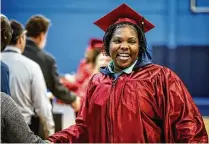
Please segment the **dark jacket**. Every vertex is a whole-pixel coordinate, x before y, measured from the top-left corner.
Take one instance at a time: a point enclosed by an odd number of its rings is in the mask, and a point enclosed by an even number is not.
[[[72,103],[74,100],[75,102],[76,97],[69,92],[67,88],[60,83],[59,79],[59,75],[58,75],[56,63],[53,57],[42,50],[40,50],[37,46],[32,40],[28,39],[27,39],[26,43],[26,47],[23,54],[24,55],[29,58],[36,62],[40,65],[41,68],[46,82],[47,88],[49,90],[53,93],[54,96],[66,103]]]

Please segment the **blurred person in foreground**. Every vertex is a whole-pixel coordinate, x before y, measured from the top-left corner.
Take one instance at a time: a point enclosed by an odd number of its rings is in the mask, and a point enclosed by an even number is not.
[[[198,109],[194,103],[191,96],[181,80],[173,71],[165,67],[152,63],[151,58],[147,50],[145,33],[155,27],[149,22],[126,4],[122,4],[117,8],[94,23],[99,27],[106,32],[103,39],[106,53],[113,59],[108,66],[101,69],[99,74],[94,75],[90,81],[87,89],[85,101],[76,119],[76,124],[68,128],[56,133],[48,138],[48,141],[65,143],[70,142],[111,143],[175,143],[179,142],[184,143],[190,143],[194,142],[201,143],[208,143],[208,138],[203,121]]]
[[[24,118],[20,112],[18,107],[11,97],[6,94],[1,92],[1,96],[0,94],[1,100],[1,137],[0,139],[2,143],[47,143],[39,137],[35,135],[34,134],[26,123],[24,119]]]
[[[25,48],[26,38],[26,32],[23,27],[19,22],[12,20],[10,22],[13,32],[11,40],[9,44],[1,54],[2,60],[9,67],[10,75],[10,81],[9,79],[10,86],[11,96],[16,103],[19,108],[21,113],[24,117],[26,122],[34,133],[40,136],[39,133],[39,123],[43,125],[44,134],[43,139],[53,134],[55,129],[54,128],[54,121],[52,115],[52,107],[48,98],[47,93],[45,81],[41,69],[37,63],[22,55]],[[36,120],[39,119],[40,121]]]
[[[50,24],[50,20],[45,17],[41,15],[34,15],[28,20],[26,26],[27,34],[26,46],[23,55],[38,63],[41,68],[42,72],[43,72],[46,83],[47,89],[57,98],[68,104],[71,104],[75,111],[78,111],[80,108],[80,100],[73,94],[62,84],[61,84],[59,79],[59,75],[57,71],[57,66],[54,58],[49,54],[42,49],[46,46],[47,36]]]

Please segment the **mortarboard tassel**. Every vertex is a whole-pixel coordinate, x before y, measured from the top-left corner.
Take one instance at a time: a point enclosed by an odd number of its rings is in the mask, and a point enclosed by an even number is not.
[[[142,23],[141,27],[143,32],[144,32],[144,17],[142,17],[142,21],[141,25]]]

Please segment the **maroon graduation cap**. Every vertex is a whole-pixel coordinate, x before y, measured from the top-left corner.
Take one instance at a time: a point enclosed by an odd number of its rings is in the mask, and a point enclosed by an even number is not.
[[[147,20],[142,16],[134,10],[124,3],[112,11],[101,18],[95,22],[93,23],[96,25],[104,31],[106,31],[110,25],[123,22],[128,22],[139,25],[140,27],[144,26],[143,27],[144,32],[146,32],[154,28],[154,25]]]
[[[96,48],[101,48],[102,50],[103,46],[103,41],[100,39],[96,38],[92,38],[91,40],[90,38],[89,45],[88,49],[89,47],[89,49]]]

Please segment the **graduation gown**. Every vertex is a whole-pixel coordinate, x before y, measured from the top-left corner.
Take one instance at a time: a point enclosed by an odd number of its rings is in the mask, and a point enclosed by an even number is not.
[[[92,77],[93,68],[91,64],[86,63],[86,61],[84,58],[80,63],[76,74],[75,77],[75,82],[71,82],[67,80],[64,80],[63,78],[62,82],[69,90],[75,92],[75,94],[87,79],[88,81],[91,75]]]
[[[200,142],[204,143],[208,142],[208,138],[202,118],[198,109],[194,103],[191,96],[183,83],[177,75],[167,68],[154,64],[150,64],[135,70],[130,74],[126,74],[124,73],[115,80],[107,70],[95,75],[90,81],[87,90],[86,98],[81,110],[76,120],[76,124],[62,131],[56,133],[48,138],[51,141],[56,143],[60,142],[64,143],[71,142],[86,142],[97,143],[95,142],[104,143],[108,142],[115,143],[132,143],[165,142],[169,143],[180,142]]]
[[[70,91],[75,93],[77,97],[78,96],[79,96],[83,102],[83,98],[85,95],[86,87],[87,89],[86,83],[88,83],[92,75],[93,69],[92,65],[87,63],[85,59],[82,59],[80,63],[76,74],[75,75],[75,82],[72,82],[63,77],[61,79],[60,77],[60,82]],[[63,104],[61,103],[65,103],[64,102],[58,99],[57,102]]]

